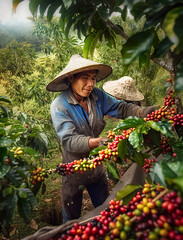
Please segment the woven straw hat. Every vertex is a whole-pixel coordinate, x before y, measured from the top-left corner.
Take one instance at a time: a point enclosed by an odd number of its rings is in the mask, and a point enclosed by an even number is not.
[[[80,55],[76,54],[71,57],[69,62],[65,68],[48,84],[46,88],[48,91],[57,92],[62,91],[68,88],[67,79],[70,75],[78,73],[85,71],[92,70],[98,70],[97,75],[97,81],[100,81],[110,75],[112,71],[112,69],[109,65],[103,64],[98,63],[81,57]]]
[[[110,81],[104,83],[103,87],[104,91],[105,91],[111,95],[118,98],[122,100],[129,101],[140,101],[144,99],[144,98],[143,94],[138,91],[135,86],[134,82],[132,78],[128,76],[124,76],[118,80]]]

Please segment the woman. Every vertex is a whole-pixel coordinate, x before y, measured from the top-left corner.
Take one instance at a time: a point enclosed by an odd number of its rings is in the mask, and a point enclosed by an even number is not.
[[[105,93],[105,92],[95,87],[96,82],[100,81],[110,75],[112,71],[111,67],[107,65],[98,63],[84,58],[78,55],[73,55],[67,65],[57,77],[46,86],[48,91],[58,92],[63,91],[53,102],[51,105],[51,116],[57,134],[63,146],[63,163],[67,163],[76,160],[88,157],[91,150],[99,145],[101,139],[99,136],[105,126],[104,115],[109,115],[114,117],[123,119],[129,116],[143,117],[154,110],[154,107],[143,109],[136,105],[119,101]],[[103,166],[97,166],[97,168],[80,174],[67,175],[62,177],[62,191],[63,213],[63,223],[69,220],[79,218],[81,212],[83,188],[86,188],[91,198],[94,207],[98,207],[105,201],[109,194],[108,189],[108,183]]]

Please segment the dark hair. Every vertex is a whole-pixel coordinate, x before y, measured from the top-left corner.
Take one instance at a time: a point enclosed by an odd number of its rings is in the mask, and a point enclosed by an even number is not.
[[[70,86],[71,84],[68,79],[67,76],[65,79],[64,77],[64,82],[66,85]]]
[[[87,71],[83,71],[73,74],[73,77],[76,77],[80,74],[84,72],[90,71],[91,70],[85,70]],[[92,72],[92,70],[96,70],[96,75],[97,75],[99,70],[95,69],[91,69]]]

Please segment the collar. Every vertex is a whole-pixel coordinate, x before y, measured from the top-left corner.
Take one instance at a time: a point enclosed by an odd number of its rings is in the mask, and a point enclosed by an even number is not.
[[[78,102],[75,97],[71,88],[69,87],[66,91],[67,93],[66,98],[67,96],[68,103],[75,105],[79,104],[78,103]],[[95,101],[96,102],[98,98],[98,96],[96,95],[94,90],[93,89],[89,96],[90,99]]]

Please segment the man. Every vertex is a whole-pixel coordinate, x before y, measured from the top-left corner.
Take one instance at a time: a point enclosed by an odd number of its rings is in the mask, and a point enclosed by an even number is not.
[[[119,101],[107,94],[103,91],[95,87],[96,82],[105,78],[111,74],[112,70],[110,66],[104,64],[100,64],[77,55],[73,55],[67,65],[55,79],[47,85],[47,90],[55,92],[63,91],[53,102],[51,105],[51,114],[53,123],[57,134],[63,146],[63,163],[71,162],[75,160],[82,159],[89,156],[89,152],[94,148],[98,146],[101,139],[99,136],[105,126],[104,115],[109,115],[118,118],[123,119],[129,116],[145,117],[149,113],[153,111],[154,107],[145,108],[143,109],[136,105]],[[94,207],[98,207],[105,201],[109,194],[108,189],[108,183],[103,166],[97,166],[97,168],[80,174],[67,175],[62,177],[63,218],[63,223],[69,220],[79,218],[81,211],[83,187],[86,188],[91,198]]]

